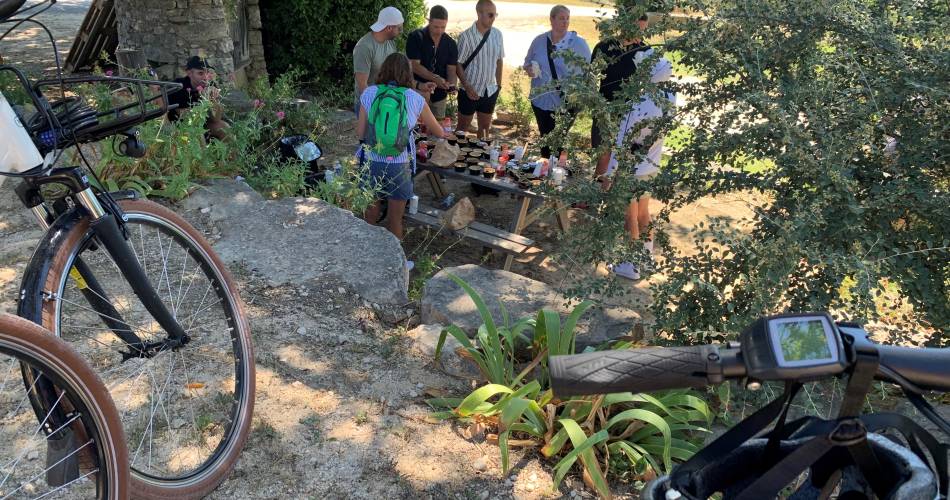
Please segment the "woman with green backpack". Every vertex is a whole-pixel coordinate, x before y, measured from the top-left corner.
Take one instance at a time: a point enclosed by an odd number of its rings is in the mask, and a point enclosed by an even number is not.
[[[403,218],[407,202],[413,195],[414,160],[416,156],[412,130],[420,119],[427,128],[431,136],[443,137],[442,128],[421,95],[414,90],[415,82],[409,60],[403,53],[392,53],[384,60],[377,77],[377,84],[366,88],[360,97],[360,109],[356,131],[360,141],[359,157],[362,164],[369,163],[365,180],[369,185],[379,188],[380,200],[370,206],[364,214],[364,219],[371,224],[378,220],[383,199],[388,200],[386,223],[386,228],[401,240],[403,235]]]

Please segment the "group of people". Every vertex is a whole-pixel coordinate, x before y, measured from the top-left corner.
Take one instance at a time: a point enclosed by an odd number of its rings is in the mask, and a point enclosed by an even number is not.
[[[420,120],[434,136],[441,137],[443,129],[438,122],[445,117],[447,99],[450,93],[458,92],[457,130],[467,131],[477,115],[477,134],[487,138],[502,83],[502,71],[505,54],[502,33],[492,25],[497,17],[496,5],[490,0],[478,0],[475,6],[477,20],[455,40],[445,33],[449,13],[444,7],[436,5],[430,9],[427,26],[408,34],[405,54],[398,53],[394,40],[401,34],[404,20],[401,12],[392,6],[382,9],[370,31],[358,41],[353,51],[355,104],[361,158],[369,163],[369,181],[375,184],[386,197],[387,208],[386,227],[398,237],[402,238],[402,222],[407,202],[412,196],[412,163],[415,156],[411,128]],[[557,129],[557,120],[566,119],[568,128],[574,122],[575,111],[566,105],[560,80],[586,72],[586,65],[575,63],[579,59],[588,64],[592,58],[602,57],[608,62],[599,90],[609,103],[619,102],[626,113],[615,139],[616,145],[646,150],[645,158],[633,168],[636,179],[647,180],[658,174],[663,138],[645,144],[654,134],[647,121],[660,117],[666,105],[646,96],[627,102],[620,99],[619,90],[654,51],[639,38],[601,41],[591,51],[587,42],[570,28],[570,10],[558,4],[550,12],[551,30],[537,36],[531,44],[522,66],[531,78],[531,104],[541,137]],[[407,111],[399,119],[408,131],[405,137],[387,144],[388,152],[376,147],[379,135],[373,131],[383,122],[388,100]],[[625,227],[632,240],[639,240],[650,224],[649,194],[643,194],[631,200],[626,213]],[[606,151],[597,160],[595,175],[605,189],[609,189],[611,175],[618,163],[616,156]],[[655,84],[666,81],[672,76],[672,67],[668,60],[654,57],[651,79]],[[637,262],[622,262],[610,267],[616,275],[630,279],[640,279]],[[596,119],[591,131],[591,144],[596,148],[604,144],[603,127]],[[377,222],[381,208],[378,203],[364,215],[369,222]],[[652,236],[646,235],[644,249],[652,254]],[[641,31],[646,30],[648,18],[644,15],[638,20]],[[542,157],[551,157],[551,147],[541,148]],[[663,97],[672,102],[675,96],[668,94]],[[579,57],[563,57],[569,52]],[[635,130],[636,137],[627,138]]]
[[[457,130],[468,130],[476,116],[478,135],[487,138],[502,82],[504,51],[502,33],[492,26],[497,15],[496,5],[490,0],[478,0],[475,5],[476,21],[455,40],[445,33],[448,20],[448,11],[438,4],[430,9],[426,26],[408,34],[405,54],[398,52],[394,40],[401,34],[404,21],[402,13],[396,7],[386,7],[379,12],[377,20],[356,44],[353,51],[354,91],[355,96],[354,109],[358,116],[357,135],[360,140],[360,157],[368,166],[368,178],[386,197],[386,226],[398,238],[402,238],[406,204],[412,196],[413,161],[415,154],[411,130],[418,120],[426,126],[430,136],[441,137],[444,129],[440,123],[446,116],[448,95],[457,92],[458,105]],[[380,138],[385,135],[387,110],[401,107],[406,111],[398,124],[406,127],[406,137]],[[381,210],[380,201],[363,214],[367,221],[377,222]]]

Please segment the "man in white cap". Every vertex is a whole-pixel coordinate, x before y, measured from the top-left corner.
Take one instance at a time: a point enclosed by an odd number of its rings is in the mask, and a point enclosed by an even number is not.
[[[360,97],[367,86],[376,84],[376,76],[384,60],[391,54],[398,51],[394,41],[402,32],[404,20],[402,13],[396,7],[388,6],[380,11],[376,22],[370,26],[371,31],[362,37],[356,44],[353,51],[354,82],[354,108],[358,115]],[[421,84],[418,89],[427,88],[430,92],[434,89],[435,85]]]

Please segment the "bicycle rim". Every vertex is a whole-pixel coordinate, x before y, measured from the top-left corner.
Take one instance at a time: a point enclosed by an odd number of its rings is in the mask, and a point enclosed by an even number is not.
[[[10,315],[1,315],[0,320],[0,444],[0,498],[89,498],[112,499],[127,498],[129,475],[125,441],[118,415],[106,389],[85,362],[63,342],[36,325]],[[41,408],[32,405],[37,393],[42,393],[48,403]]]
[[[192,339],[184,348],[161,350],[152,357],[123,359],[122,352],[130,349],[110,330],[82,294],[90,285],[76,274],[74,264],[81,258],[125,323],[144,341],[164,340],[166,334],[145,309],[105,251],[96,247],[96,241],[84,223],[77,227],[75,237],[65,239],[46,280],[47,289],[56,291],[47,304],[43,325],[68,342],[93,366],[108,388],[118,408],[128,441],[134,494],[143,497],[200,497],[215,487],[229,474],[246,441],[253,405],[254,383],[253,355],[243,307],[227,272],[201,235],[174,213],[146,200],[121,202],[126,212],[129,241],[138,260],[161,297]]]

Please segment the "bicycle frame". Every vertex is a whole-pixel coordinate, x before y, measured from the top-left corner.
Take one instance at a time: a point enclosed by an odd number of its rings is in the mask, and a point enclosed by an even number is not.
[[[34,213],[47,232],[36,251],[46,262],[53,258],[52,251],[57,247],[54,243],[84,219],[88,219],[97,245],[105,249],[146,309],[169,335],[167,339],[155,342],[144,342],[136,335],[109,301],[107,293],[81,259],[76,260],[70,273],[84,296],[108,328],[129,347],[130,351],[123,354],[126,358],[151,356],[164,349],[173,349],[187,344],[190,339],[178,321],[161,300],[128,244],[122,223],[124,216],[109,194],[103,196],[103,204],[79,167],[52,169],[49,176],[26,179],[16,190],[22,203]],[[72,207],[54,206],[51,210],[40,194],[40,186],[51,183],[66,185],[74,202]],[[22,291],[18,313],[24,317],[32,317],[42,309],[44,301],[54,299],[56,291],[47,290],[39,297],[25,297]],[[25,290],[38,281],[40,272],[27,268],[23,281]]]

